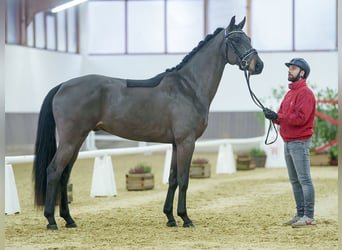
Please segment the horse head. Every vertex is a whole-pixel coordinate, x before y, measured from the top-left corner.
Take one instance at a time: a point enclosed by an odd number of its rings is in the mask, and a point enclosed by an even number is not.
[[[235,15],[231,20],[229,25],[225,30],[225,34],[226,54],[228,63],[235,65],[239,65],[240,70],[248,70],[250,74],[260,74],[263,69],[263,63],[259,56],[258,57],[257,51],[253,48],[251,44],[251,40],[242,30],[245,24],[246,18],[243,19],[239,24],[235,25]]]

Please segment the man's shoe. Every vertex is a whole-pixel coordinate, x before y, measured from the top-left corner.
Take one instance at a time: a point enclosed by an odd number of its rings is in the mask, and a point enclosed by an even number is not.
[[[288,226],[293,225],[291,224],[298,222],[296,221],[300,220],[301,217],[297,215],[294,215],[293,218],[292,218],[288,221],[283,223],[284,226]]]
[[[297,228],[309,226],[314,226],[316,225],[316,221],[312,218],[309,218],[309,217],[305,215],[302,217],[296,222],[291,225],[293,228]]]

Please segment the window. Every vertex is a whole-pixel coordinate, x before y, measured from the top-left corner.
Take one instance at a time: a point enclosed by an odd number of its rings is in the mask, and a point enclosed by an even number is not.
[[[60,51],[65,52],[66,50],[66,12],[64,11],[57,13],[57,50]]]
[[[66,10],[67,14],[67,48],[68,52],[75,53],[79,52],[78,51],[77,44],[78,44],[77,40],[78,38],[77,19],[78,17],[77,12],[77,8],[73,7]]]
[[[26,31],[26,35],[27,45],[29,47],[34,47],[34,22],[31,22],[27,27]]]
[[[259,51],[290,51],[337,50],[337,0],[208,0],[90,0],[87,4],[87,13],[82,13],[87,16],[87,28],[81,30],[87,30],[88,43],[88,54],[128,54],[151,53],[186,53],[192,50],[207,34],[212,33],[219,27],[227,27],[232,16],[236,15],[236,22],[240,22],[246,15],[247,19],[245,30],[251,37],[253,46]],[[7,0],[6,25],[6,42],[10,44],[20,44],[33,47],[64,52],[78,53],[79,25],[79,7],[74,7],[55,14],[49,13],[49,11],[37,13],[28,27],[22,20],[25,16],[25,6],[21,0]]]
[[[95,1],[88,3],[88,27],[89,33],[88,37],[89,41],[89,54],[103,54],[123,53],[126,51],[125,44],[125,1]]]
[[[314,2],[309,0],[297,0],[295,3],[295,30],[294,35],[295,39],[295,43],[294,50],[332,50],[336,49],[336,4],[335,0],[315,0]]]
[[[236,21],[239,22],[248,14],[246,13],[247,7],[247,1],[235,0],[229,0],[231,1],[223,0],[208,0],[208,8],[207,13],[208,11],[207,26],[207,33],[213,33],[219,26],[224,28],[228,26],[232,16],[236,16]]]
[[[178,0],[174,0],[170,1],[167,1],[167,14],[166,12],[167,20],[167,52],[173,53],[178,52],[189,52],[194,47],[203,39],[204,35],[204,14],[203,1],[197,0],[190,0],[186,1]]]
[[[318,50],[337,50],[336,39],[336,10],[337,5],[336,0],[317,0],[313,1],[307,0],[252,0],[251,12],[252,16],[252,41],[254,46],[259,50],[263,50],[270,51],[274,50],[293,51]]]
[[[252,22],[251,33],[252,43],[255,48],[259,50],[292,50],[292,22],[293,18],[292,7],[292,0],[252,0],[252,17],[251,24]]]
[[[47,34],[47,49],[52,50],[56,50],[56,19],[55,15],[48,15],[46,16]]]
[[[164,18],[165,0],[155,0],[153,1],[128,1],[127,12],[127,53],[161,53],[165,52],[165,31]]]
[[[49,11],[36,13],[32,20],[26,26],[26,14],[24,1],[18,0],[7,0],[6,31],[6,42],[9,44],[18,44],[25,45],[29,47],[73,53],[78,53],[78,36],[79,38],[78,29],[78,8],[77,6],[58,13],[54,14]]]
[[[45,30],[44,13],[42,12],[35,14],[35,18],[34,20],[35,24],[34,28],[35,40],[35,47],[40,48],[45,48]]]
[[[7,1],[6,21],[6,32],[7,30],[6,42],[10,44],[17,44],[19,43],[20,35],[19,31],[20,29],[19,20],[20,6],[18,0],[10,0],[12,1]]]

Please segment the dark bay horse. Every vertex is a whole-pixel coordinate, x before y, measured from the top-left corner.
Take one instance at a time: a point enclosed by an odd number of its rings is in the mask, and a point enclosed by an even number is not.
[[[128,80],[96,75],[89,75],[69,80],[53,88],[44,99],[39,116],[33,172],[33,178],[35,186],[35,206],[45,206],[44,215],[48,221],[47,229],[58,229],[54,215],[54,211],[57,197],[59,202],[60,216],[65,218],[67,228],[77,227],[69,212],[67,196],[67,184],[73,164],[77,158],[80,147],[91,130],[102,130],[127,139],[150,142],[170,143],[173,147],[172,159],[169,178],[169,185],[163,211],[167,217],[167,226],[177,226],[173,213],[173,202],[176,189],[179,187],[177,214],[182,218],[184,227],[194,226],[187,214],[186,205],[186,197],[189,180],[189,169],[196,139],[201,136],[207,126],[209,107],[215,95],[226,64],[238,65],[241,70],[248,70],[249,74],[258,74],[262,72],[263,64],[256,51],[251,46],[250,38],[242,31],[246,18],[236,25],[234,16],[227,28],[220,28],[210,35],[188,54],[179,65],[147,80]],[[58,147],[56,141],[56,130],[58,135]]]

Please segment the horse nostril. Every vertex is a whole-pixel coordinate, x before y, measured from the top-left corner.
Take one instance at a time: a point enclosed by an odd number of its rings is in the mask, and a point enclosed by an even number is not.
[[[261,62],[257,62],[255,66],[255,70],[258,72],[261,72],[263,69],[263,63]]]

